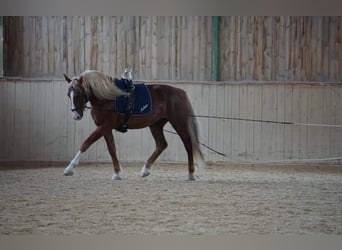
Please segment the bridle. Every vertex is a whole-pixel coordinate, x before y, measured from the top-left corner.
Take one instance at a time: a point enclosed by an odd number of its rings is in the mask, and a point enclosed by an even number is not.
[[[81,94],[83,106],[79,107],[71,108],[71,110],[72,112],[77,111],[82,111],[82,113],[85,109],[89,109],[89,107],[87,107],[87,103],[89,100],[83,87],[80,87],[81,91]],[[72,84],[69,88],[68,93],[69,98],[71,98],[70,96],[70,92],[73,91],[75,92],[75,89]],[[80,85],[79,83],[79,79],[78,77],[74,77],[73,76],[72,81],[77,81],[77,84]]]

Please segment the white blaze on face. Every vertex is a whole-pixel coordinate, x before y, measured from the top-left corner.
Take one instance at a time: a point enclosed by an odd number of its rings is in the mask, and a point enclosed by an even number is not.
[[[73,119],[78,120],[82,119],[81,118],[81,116],[75,109],[74,111],[75,107],[76,109],[74,102],[74,91],[71,91],[70,94],[71,106],[71,110],[73,110],[72,113],[72,115]]]

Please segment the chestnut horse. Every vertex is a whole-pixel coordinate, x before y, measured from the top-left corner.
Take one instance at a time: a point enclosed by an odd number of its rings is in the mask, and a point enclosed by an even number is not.
[[[128,94],[115,85],[111,76],[104,75],[101,71],[88,70],[77,76],[71,79],[64,74],[65,79],[68,83],[68,95],[71,101],[71,109],[74,120],[81,120],[83,116],[83,112],[86,107],[88,100],[92,106],[91,115],[97,127],[87,139],[82,144],[79,150],[73,159],[64,171],[64,175],[68,176],[73,174],[73,170],[78,164],[83,153],[96,141],[103,136],[107,145],[112,161],[114,169],[112,180],[120,180],[122,169],[117,156],[112,130],[117,129],[124,123],[128,124],[128,129],[137,129],[149,127],[156,144],[156,149],[148,159],[142,169],[141,176],[145,177],[150,174],[152,165],[160,154],[167,148],[167,142],[163,132],[163,128],[167,122],[170,122],[184,144],[188,159],[188,180],[194,180],[194,158],[196,158],[198,166],[205,166],[198,137],[197,121],[193,109],[185,92],[181,89],[166,85],[152,84],[146,85],[150,93],[152,102],[152,111],[143,115],[130,115],[128,121],[126,115],[118,114],[113,107],[113,100],[117,97]]]

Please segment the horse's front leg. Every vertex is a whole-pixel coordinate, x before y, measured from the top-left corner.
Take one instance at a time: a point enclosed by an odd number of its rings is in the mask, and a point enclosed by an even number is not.
[[[117,156],[115,143],[113,134],[111,129],[109,129],[105,131],[104,136],[107,146],[109,152],[112,159],[114,170],[113,177],[112,175],[112,180],[121,180],[121,178],[120,174],[122,173],[122,169]]]
[[[80,148],[80,149],[75,156],[68,166],[66,167],[64,171],[64,175],[67,176],[73,175],[73,169],[78,165],[81,158],[82,153],[83,153],[96,141],[103,136],[103,128],[101,127],[97,127],[95,131],[83,142]]]

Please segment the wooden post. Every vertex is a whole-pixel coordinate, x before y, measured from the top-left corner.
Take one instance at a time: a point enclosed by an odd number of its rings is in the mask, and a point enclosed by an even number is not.
[[[217,81],[217,77],[218,73],[217,71],[218,61],[218,24],[218,16],[214,16],[213,19],[213,38],[212,57],[212,79],[213,81]]]

